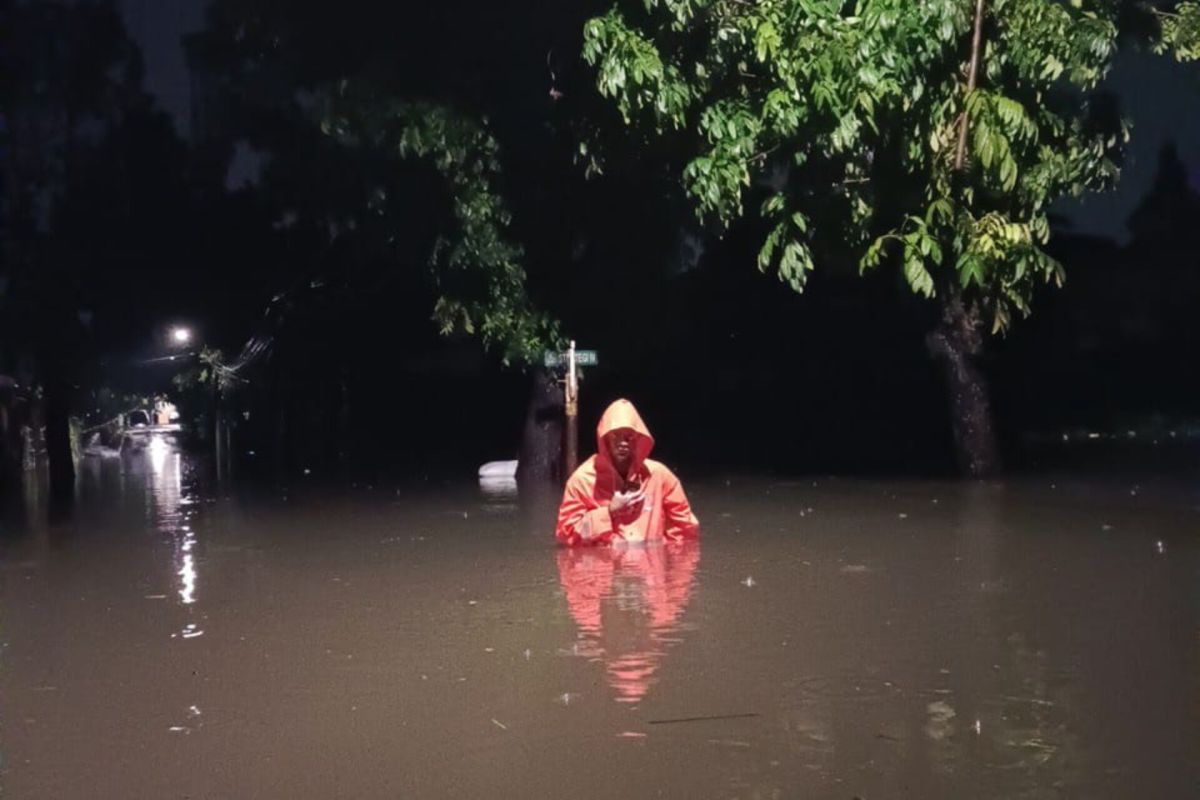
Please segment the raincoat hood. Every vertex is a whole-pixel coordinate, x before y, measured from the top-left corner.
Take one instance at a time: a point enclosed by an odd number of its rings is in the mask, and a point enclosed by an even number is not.
[[[633,458],[630,470],[631,475],[639,471],[654,447],[654,439],[633,404],[625,399],[618,399],[609,406],[602,416],[597,427],[597,449],[596,460],[598,469],[615,470],[605,438],[607,434],[619,429],[626,428],[632,429],[637,435],[635,440]]]
[[[676,542],[699,535],[699,525],[678,478],[664,464],[649,458],[655,442],[638,412],[628,400],[620,399],[608,406],[597,427],[597,452],[577,468],[566,481],[555,530],[555,538],[566,546],[625,544],[658,541]],[[631,448],[629,471],[623,475],[616,470],[606,439],[610,434],[628,429],[634,433],[628,438]],[[640,507],[612,507],[618,492],[628,492],[636,488],[641,494]]]

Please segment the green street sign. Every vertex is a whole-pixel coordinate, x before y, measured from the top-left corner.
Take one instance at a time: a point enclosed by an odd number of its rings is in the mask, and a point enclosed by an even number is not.
[[[598,365],[598,355],[596,351],[592,350],[575,350],[575,362],[577,366],[586,366],[593,367]],[[560,367],[566,363],[568,357],[568,353],[560,353],[546,350],[544,358],[544,365],[548,368]]]

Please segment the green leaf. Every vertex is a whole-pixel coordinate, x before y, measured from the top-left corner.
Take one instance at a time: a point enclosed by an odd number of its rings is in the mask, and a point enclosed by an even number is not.
[[[916,249],[906,247],[904,258],[904,277],[914,292],[929,298],[934,297],[934,286],[933,279]]]
[[[759,62],[765,62],[769,56],[773,55],[782,40],[772,21],[768,19],[762,22],[756,30],[755,39],[756,56]]]
[[[872,269],[878,267],[882,260],[887,240],[886,237],[878,237],[870,244],[859,261],[859,269],[860,273],[864,272],[868,269]]]
[[[763,202],[760,213],[765,217],[772,217],[776,215],[784,209],[786,200],[783,194],[773,194]]]

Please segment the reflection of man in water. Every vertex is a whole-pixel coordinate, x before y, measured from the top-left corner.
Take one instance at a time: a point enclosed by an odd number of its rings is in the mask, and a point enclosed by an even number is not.
[[[663,540],[673,541],[698,535],[699,526],[677,477],[665,465],[647,458],[655,442],[633,405],[622,398],[611,404],[603,415],[597,428],[597,453],[582,464],[568,480],[559,511],[556,533],[559,542],[570,545]]]
[[[699,541],[631,548],[576,548],[559,550],[557,559],[560,577],[570,612],[578,626],[580,642],[585,648],[579,653],[602,661],[619,703],[638,703],[646,695],[689,598],[699,555]]]

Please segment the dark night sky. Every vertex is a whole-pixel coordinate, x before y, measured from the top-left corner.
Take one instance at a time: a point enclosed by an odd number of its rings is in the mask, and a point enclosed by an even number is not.
[[[1060,210],[1071,218],[1078,232],[1116,238],[1123,243],[1127,236],[1125,221],[1152,184],[1161,148],[1170,141],[1176,143],[1181,158],[1190,169],[1192,184],[1200,190],[1200,87],[1195,69],[1182,66],[1167,58],[1144,52],[1128,51],[1120,56],[1108,83],[1118,94],[1123,112],[1133,123],[1132,139],[1128,148],[1124,173],[1116,191],[1088,196],[1077,201],[1061,203]]]
[[[117,0],[123,13],[128,33],[141,48],[146,68],[145,84],[147,89],[173,118],[178,131],[186,137],[190,131],[190,80],[181,38],[203,27],[205,0]]]
[[[1174,141],[1183,160],[1191,168],[1193,184],[1200,187],[1200,105],[1195,74],[1167,59],[1142,52],[1127,51],[1120,56],[1108,83],[1119,94],[1124,112],[1134,123],[1134,131],[1122,180],[1117,191],[1062,203],[1059,210],[1069,217],[1076,232],[1112,237],[1124,242],[1126,219],[1152,184],[1159,151],[1166,143]],[[205,0],[119,0],[130,34],[142,48],[146,66],[146,86],[172,116],[180,133],[186,136],[190,128],[190,85],[181,37],[203,26]]]

